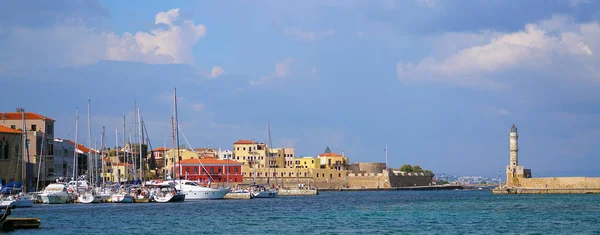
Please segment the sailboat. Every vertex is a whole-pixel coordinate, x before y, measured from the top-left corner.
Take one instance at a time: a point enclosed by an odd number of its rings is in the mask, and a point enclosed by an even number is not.
[[[8,197],[4,198],[0,201],[0,205],[11,206],[19,208],[26,207],[32,207],[34,203],[34,198],[31,196],[26,194],[27,192],[27,186],[15,181],[13,181],[2,187],[2,193],[9,193]],[[29,154],[29,144],[28,146],[25,118],[25,114],[23,109],[18,109],[22,114],[22,126],[23,124],[22,133],[22,152],[21,156],[22,156],[21,162],[22,172],[29,171],[28,167],[26,167],[25,154]],[[24,181],[23,173],[21,179]],[[15,167],[19,165],[17,163]],[[17,187],[20,185],[22,187]]]
[[[185,200],[186,196],[185,194],[175,188],[175,180],[172,182],[165,182],[157,187],[157,191],[154,195],[153,199],[157,202],[162,202],[160,203],[169,202],[181,202]],[[175,88],[174,93],[174,121],[172,118],[172,130],[174,134],[173,137],[175,137],[176,147],[174,150],[176,150],[177,156],[173,156],[179,164],[180,159],[179,144],[179,136],[178,117],[177,108],[178,110],[177,101],[177,93]],[[181,167],[180,165],[179,175],[178,179],[176,179],[180,181],[177,183],[181,184]],[[172,165],[175,167],[175,164]]]
[[[127,166],[128,164],[126,158],[127,155],[125,147],[123,147],[124,158],[125,162],[124,167],[125,178],[123,187],[120,191],[116,193],[111,196],[111,201],[114,203],[133,203],[134,201],[134,197],[130,194],[127,191],[127,183],[128,177],[127,170],[128,172]],[[123,146],[125,146],[125,130],[126,132],[125,125],[125,115],[123,118]],[[118,146],[118,130],[116,130],[116,146]],[[115,148],[115,153],[118,160],[118,147]],[[116,173],[120,176],[120,171]]]
[[[278,193],[278,190],[276,189],[269,188],[269,180],[267,180],[267,185],[258,185],[256,184],[250,185],[252,196],[255,198],[272,198],[277,197]],[[268,169],[270,169],[271,159],[271,141],[270,128],[270,124],[271,123],[267,122],[267,149],[266,147],[267,154],[266,161],[267,168]],[[267,177],[269,177],[270,173],[267,169],[267,171]],[[275,177],[277,177],[276,175],[275,173]]]
[[[95,185],[93,182],[95,178],[94,175],[94,164],[96,161],[92,155],[92,151],[88,151],[88,174],[92,176],[90,178],[92,186],[83,191],[79,193],[78,202],[86,204],[91,203],[96,203],[100,202],[101,197],[95,193],[94,187]],[[88,143],[90,149],[91,147],[91,126],[90,105],[90,101],[88,98]]]

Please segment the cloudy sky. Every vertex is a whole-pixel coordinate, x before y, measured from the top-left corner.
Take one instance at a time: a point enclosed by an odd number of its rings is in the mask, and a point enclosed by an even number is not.
[[[512,123],[518,124],[520,135],[520,164],[533,169],[534,176],[553,175],[577,175],[600,176],[600,1],[586,0],[457,1],[445,0],[377,0],[237,1],[233,4],[203,1],[21,1],[0,2],[0,84],[3,88],[0,110],[13,111],[19,106],[56,119],[56,132],[59,137],[74,139],[76,107],[80,109],[80,140],[87,143],[87,98],[92,102],[92,139],[100,139],[101,126],[106,126],[108,146],[114,146],[115,128],[121,128],[123,115],[127,115],[127,125],[131,127],[135,99],[147,124],[153,147],[170,146],[170,123],[174,87],[178,89],[181,130],[193,148],[209,146],[228,148],[238,139],[266,140],[266,122],[270,122],[273,145],[296,148],[297,156],[315,156],[329,146],[335,152],[343,152],[354,161],[385,161],[384,147],[389,146],[389,166],[398,167],[403,163],[418,164],[434,172],[494,176],[508,164],[508,131]]]

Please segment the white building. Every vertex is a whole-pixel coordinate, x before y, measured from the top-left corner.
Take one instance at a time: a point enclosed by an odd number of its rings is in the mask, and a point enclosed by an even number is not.
[[[230,150],[226,149],[227,150],[223,150],[219,148],[218,153],[218,154],[217,158],[220,159],[234,159],[234,152]]]

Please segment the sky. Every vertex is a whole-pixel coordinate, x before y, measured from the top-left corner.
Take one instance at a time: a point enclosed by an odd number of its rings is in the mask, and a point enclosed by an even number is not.
[[[296,147],[296,156],[316,156],[329,146],[333,152],[343,153],[354,162],[385,162],[384,148],[388,148],[388,166],[396,168],[404,164],[415,164],[438,173],[492,176],[504,171],[509,160],[508,133],[513,122],[519,129],[520,164],[532,169],[534,176],[600,176],[600,1],[584,0],[459,1],[443,0],[396,0],[216,1],[51,1],[0,1],[0,85],[3,89],[0,112],[14,111],[18,107],[56,119],[55,137],[75,139],[76,109],[80,112],[78,141],[88,145],[87,101],[91,101],[92,143],[100,144],[102,126],[106,127],[107,147],[115,147],[115,129],[122,133],[122,117],[126,116],[127,134],[132,131],[135,101],[140,109],[153,147],[170,146],[170,119],[173,114],[173,92],[177,87],[181,143],[195,147],[232,148],[232,143],[242,138],[266,142],[268,120],[270,124],[272,144],[276,147]]]

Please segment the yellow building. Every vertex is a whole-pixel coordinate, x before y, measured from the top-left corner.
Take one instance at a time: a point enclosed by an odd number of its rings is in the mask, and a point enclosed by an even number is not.
[[[330,152],[328,153],[324,153],[317,156],[318,157],[320,161],[321,169],[336,169],[338,170],[347,169],[349,165],[349,159],[345,157],[343,151],[341,155],[336,153]]]
[[[198,154],[193,151],[191,151],[187,149],[179,148],[181,149],[173,149],[166,151],[166,157],[164,171],[165,169],[168,173],[170,171],[171,167],[177,159],[177,150],[179,150],[179,156],[181,156],[181,160],[192,159],[198,159]]]
[[[133,166],[132,164],[124,163],[108,163],[106,167],[106,168],[110,169],[107,171],[109,172],[103,173],[102,177],[105,177],[106,180],[114,183],[118,181],[121,182],[125,181],[126,176],[128,180],[132,180],[133,178],[133,172],[132,168]],[[129,171],[126,171],[126,167],[127,169]]]
[[[315,157],[303,157],[301,158],[295,158],[294,164],[295,168],[300,168],[319,169],[320,167],[320,159]]]
[[[234,160],[240,162],[244,165],[248,165],[248,167],[253,168],[255,167],[260,168],[266,168],[265,160],[267,153],[265,144],[261,143],[251,140],[239,140],[233,144]]]

